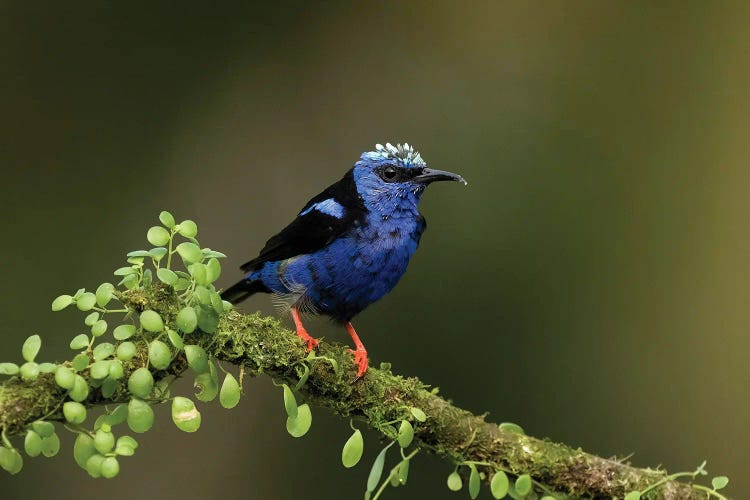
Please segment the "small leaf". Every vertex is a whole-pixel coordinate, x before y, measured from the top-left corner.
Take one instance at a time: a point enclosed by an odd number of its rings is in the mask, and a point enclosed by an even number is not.
[[[239,384],[233,374],[227,373],[221,388],[219,396],[220,403],[224,408],[229,409],[234,408],[239,402],[241,395]]]
[[[69,295],[61,295],[53,300],[51,307],[52,311],[56,312],[61,310],[65,308],[70,305],[73,301],[73,297]]]
[[[54,433],[50,436],[46,437],[42,439],[42,453],[45,457],[49,458],[55,456],[59,452],[60,446],[60,442],[59,438],[57,434]]]
[[[180,222],[178,232],[181,235],[187,238],[194,238],[197,234],[198,229],[196,223],[191,220],[185,220]]]
[[[457,471],[453,471],[447,478],[447,484],[448,488],[452,491],[459,491],[462,487],[462,479]]]
[[[481,483],[479,474],[477,469],[474,464],[470,464],[469,490],[469,494],[471,499],[476,499],[479,495]]]
[[[15,375],[19,372],[19,368],[17,364],[6,362],[2,362],[4,363],[0,363],[0,375]]]
[[[127,424],[132,431],[138,433],[143,433],[149,430],[153,426],[154,420],[154,412],[150,405],[144,401],[133,397],[128,404],[128,409]]]
[[[201,423],[201,414],[196,408],[192,400],[178,396],[173,399],[172,406],[172,418],[176,426],[181,430],[185,432],[193,432],[197,431]]]
[[[517,493],[523,496],[531,492],[532,486],[532,482],[530,476],[526,474],[518,476],[515,482],[515,489]]]
[[[398,443],[401,448],[406,448],[410,445],[412,441],[414,436],[414,432],[413,427],[409,421],[403,420],[400,425],[398,435]]]
[[[115,351],[115,347],[113,344],[106,342],[96,345],[93,351],[93,357],[95,361],[103,360],[113,355]]]
[[[154,340],[149,345],[149,360],[152,366],[157,369],[160,370],[166,369],[171,363],[171,350],[167,344],[159,340]]]
[[[38,366],[40,373],[50,373],[54,372],[57,367],[57,365],[53,363],[46,362],[44,363],[40,363]]]
[[[205,372],[196,376],[194,382],[194,387],[198,389],[198,391],[195,395],[200,401],[207,402],[213,401],[216,397],[219,391],[218,384],[209,372]]]
[[[387,451],[395,442],[391,442],[390,444],[383,448],[376,458],[370,471],[367,482],[367,491],[371,492],[375,490],[379,484],[382,474]]]
[[[199,247],[193,243],[187,242],[183,242],[176,247],[176,250],[182,259],[186,266],[201,261],[203,257]]]
[[[0,467],[7,471],[9,473],[13,475],[17,474],[22,468],[23,464],[23,460],[19,452],[14,449],[10,449],[0,446]]]
[[[218,325],[219,317],[215,310],[209,305],[202,305],[198,309],[198,327],[203,331],[207,333],[214,333]],[[209,296],[209,304],[210,304],[210,294]]]
[[[641,496],[641,492],[639,491],[631,491],[625,495],[624,500],[640,500]]]
[[[50,422],[44,421],[36,421],[32,423],[32,429],[37,433],[43,438],[50,437],[55,433],[55,429],[54,425]]]
[[[89,372],[91,377],[96,380],[102,380],[109,375],[109,361],[102,360],[100,361],[95,361],[91,366]]]
[[[73,388],[69,392],[69,396],[73,401],[81,402],[87,398],[89,393],[89,388],[87,383],[85,379],[80,375],[76,375],[76,376]]]
[[[711,483],[714,490],[719,490],[727,486],[729,482],[729,478],[726,476],[717,476],[712,479]]]
[[[111,300],[113,296],[114,290],[114,286],[110,283],[102,283],[97,289],[95,293],[96,301],[97,305],[101,307],[105,307]]]
[[[492,478],[490,486],[491,492],[495,499],[501,499],[505,497],[508,493],[509,487],[510,486],[508,476],[504,471],[499,470],[495,472]]]
[[[107,329],[107,323],[104,319],[99,319],[91,328],[91,332],[94,337],[99,337],[105,333]]]
[[[308,404],[303,404],[298,407],[297,415],[296,418],[288,417],[286,425],[287,430],[290,435],[296,438],[304,436],[310,430],[312,419],[311,411]]]
[[[67,422],[74,424],[80,424],[84,422],[87,415],[87,411],[85,407],[81,404],[77,402],[69,401],[63,404],[63,414]]]
[[[184,343],[182,337],[174,330],[167,328],[167,334],[169,339],[173,346],[179,350],[182,350],[184,347]]]
[[[137,351],[137,346],[132,342],[129,341],[121,343],[117,348],[116,353],[117,358],[122,361],[128,361],[134,357]]]
[[[88,347],[89,343],[89,339],[87,335],[83,334],[80,334],[73,338],[73,339],[70,343],[70,348],[74,350],[79,350]]]
[[[220,277],[221,273],[221,265],[219,261],[216,257],[211,257],[206,265],[207,277],[207,282],[212,283]]]
[[[346,442],[342,450],[342,463],[344,467],[349,468],[354,467],[361,459],[363,452],[363,438],[360,430],[356,429]]]
[[[98,452],[104,455],[110,452],[114,448],[115,440],[113,433],[108,430],[104,430],[111,428],[108,426],[104,426],[96,432],[94,439],[94,445]]]
[[[77,372],[80,372],[84,370],[88,367],[90,360],[88,355],[84,353],[80,353],[74,357],[71,363],[72,368]]]
[[[73,450],[74,459],[81,468],[86,468],[86,464],[90,457],[96,454],[96,450],[94,446],[94,440],[88,434],[80,433],[76,438]]]
[[[42,439],[39,434],[32,430],[28,430],[25,436],[24,445],[24,449],[27,455],[31,457],[35,457],[41,454],[42,444]]]
[[[401,485],[403,485],[407,482],[410,465],[410,460],[405,458],[398,467],[398,480]]]
[[[169,229],[173,229],[176,225],[175,220],[173,216],[170,212],[166,211],[162,211],[159,215],[159,219],[162,224]]]
[[[198,320],[194,307],[186,306],[179,311],[176,318],[176,322],[179,329],[185,333],[192,333],[196,329]]]
[[[195,282],[199,285],[205,286],[209,284],[207,281],[207,273],[206,266],[201,263],[195,263],[188,266],[188,269]]]
[[[167,230],[160,226],[152,226],[147,232],[147,240],[153,245],[157,247],[165,245],[169,242],[170,238],[170,234]]]
[[[414,407],[409,407],[410,411],[416,420],[420,422],[425,422],[427,418],[426,414],[420,408]]]
[[[207,372],[209,369],[208,356],[204,349],[200,346],[190,344],[192,345],[185,345],[184,349],[189,367],[196,373],[199,374]]]
[[[41,345],[41,339],[39,335],[33,335],[28,337],[24,343],[22,349],[22,355],[24,359],[28,362],[33,362],[37,355],[40,349]]]
[[[117,326],[114,330],[113,333],[114,338],[118,340],[125,340],[133,336],[137,331],[135,326],[131,324],[125,324]]]
[[[92,312],[85,318],[84,323],[86,326],[90,327],[94,325],[99,318],[99,313],[97,312]]]
[[[128,380],[128,390],[135,396],[141,398],[147,398],[151,393],[153,389],[154,383],[153,375],[151,373],[147,368],[141,367],[132,372]]]
[[[71,369],[67,367],[63,366],[58,366],[55,372],[55,381],[59,387],[68,390],[72,389],[74,385],[75,381],[75,372]]]
[[[154,260],[158,262],[162,259],[167,255],[168,251],[166,248],[162,247],[156,247],[149,250],[149,254]]]
[[[20,375],[22,379],[27,381],[34,380],[38,377],[40,372],[38,363],[33,362],[27,362],[20,366],[19,371]]]
[[[177,282],[179,278],[176,273],[169,269],[163,268],[159,268],[156,272],[158,279],[167,285],[174,286]]]
[[[504,431],[516,433],[523,435],[525,434],[525,433],[521,426],[518,425],[513,423],[508,422],[504,422],[504,423],[499,424],[499,430]]]
[[[96,297],[93,293],[89,292],[84,292],[81,296],[77,298],[76,303],[77,308],[82,311],[89,311],[95,306],[96,302]]]
[[[144,310],[140,315],[140,322],[142,326],[145,330],[150,332],[157,333],[163,331],[164,325],[161,316],[156,312],[152,310]]]
[[[101,476],[106,479],[110,479],[116,477],[119,473],[120,470],[119,463],[116,457],[108,456],[104,458],[101,464],[100,471],[101,469]]]
[[[283,386],[283,394],[284,404],[287,415],[291,418],[296,418],[298,415],[298,407],[295,396],[291,390],[285,383]]]

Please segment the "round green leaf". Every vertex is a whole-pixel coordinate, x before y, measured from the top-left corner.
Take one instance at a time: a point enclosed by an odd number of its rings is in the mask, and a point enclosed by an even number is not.
[[[168,251],[166,248],[162,247],[156,247],[151,249],[148,253],[154,260],[158,262],[162,259],[167,255]]]
[[[117,439],[115,448],[115,452],[117,455],[128,456],[132,456],[134,452],[138,445],[137,441],[133,438],[129,436],[123,436]]]
[[[102,396],[107,399],[112,397],[115,393],[119,385],[116,379],[110,375],[102,382],[101,389]],[[116,362],[110,362],[110,373],[111,373]]]
[[[19,371],[20,375],[22,379],[27,381],[34,380],[38,377],[40,372],[38,363],[33,362],[27,362],[20,366]]]
[[[147,232],[147,240],[153,245],[157,247],[165,245],[169,242],[170,234],[167,230],[160,226],[152,226]]]
[[[198,319],[194,307],[186,306],[179,311],[176,318],[176,322],[179,329],[185,333],[192,333],[197,326]]]
[[[174,330],[167,328],[167,334],[169,339],[173,346],[179,350],[182,350],[184,347],[184,343],[182,337]]]
[[[14,449],[10,449],[0,446],[0,466],[9,473],[13,475],[17,474],[22,469],[23,461],[22,457],[18,451]]]
[[[194,382],[194,387],[198,389],[195,395],[200,401],[207,402],[213,401],[216,397],[219,390],[217,381],[212,376],[209,372],[204,372],[196,376]]]
[[[38,366],[40,373],[53,373],[57,367],[57,365],[53,363],[45,362],[44,363],[40,363]]]
[[[22,347],[22,357],[28,362],[32,362],[36,357],[40,349],[41,345],[41,339],[39,335],[32,335],[26,339]]]
[[[141,367],[132,372],[128,380],[128,390],[135,396],[141,398],[146,398],[151,394],[154,384],[153,374],[145,367]]]
[[[729,478],[726,476],[717,476],[712,479],[711,483],[714,490],[719,490],[727,486],[729,482]]]
[[[109,456],[104,459],[101,464],[100,470],[101,472],[101,476],[107,479],[113,478],[118,475],[120,470],[119,463],[116,457]]]
[[[153,340],[149,346],[149,360],[152,366],[157,369],[162,370],[167,368],[171,362],[171,350],[167,344],[159,340]]]
[[[65,418],[69,423],[74,424],[80,424],[84,422],[87,416],[87,411],[85,407],[81,404],[77,402],[70,401],[63,403],[63,414]]]
[[[189,367],[198,374],[204,373],[209,371],[208,356],[204,349],[197,345],[185,345],[184,348]]]
[[[288,417],[286,427],[289,434],[296,438],[304,436],[311,427],[312,417],[309,405],[304,403],[297,408],[297,414],[296,418]]]
[[[73,339],[70,343],[70,348],[74,350],[79,350],[88,347],[89,343],[89,339],[87,335],[83,334],[80,334],[73,338]]]
[[[177,282],[179,278],[176,273],[169,269],[163,268],[159,268],[156,272],[158,279],[167,285],[174,286]]]
[[[65,308],[70,305],[73,301],[73,297],[69,295],[61,295],[53,300],[51,307],[52,311],[56,312],[61,310]]]
[[[523,496],[527,494],[531,491],[532,487],[532,482],[530,476],[526,474],[518,476],[515,482],[515,489],[518,494]]]
[[[94,379],[98,380],[102,380],[109,375],[109,360],[103,360],[101,361],[96,361],[91,365],[90,370],[90,376]]]
[[[149,430],[153,426],[154,420],[154,412],[150,405],[144,401],[133,397],[128,404],[128,409],[127,424],[131,430],[137,433],[143,433]]]
[[[84,323],[86,326],[91,327],[94,325],[99,318],[99,313],[97,312],[92,312],[85,318]]]
[[[58,366],[55,372],[55,381],[59,387],[68,390],[72,389],[74,385],[76,376],[75,372],[71,369],[67,367],[63,366]]]
[[[360,430],[356,429],[345,444],[342,450],[342,463],[344,467],[349,468],[354,467],[361,459],[363,452],[363,438]]]
[[[54,425],[50,422],[44,421],[36,421],[32,423],[32,429],[43,438],[50,437],[55,433],[55,429]]]
[[[156,333],[160,332],[164,329],[164,325],[162,319],[158,313],[152,310],[144,310],[140,315],[140,322],[143,328],[147,331]]]
[[[425,422],[427,418],[426,414],[420,408],[414,407],[409,407],[410,411],[416,420],[420,422]]]
[[[199,285],[205,286],[209,284],[207,281],[207,273],[206,266],[201,263],[195,263],[188,266],[188,269],[195,282]]]
[[[115,351],[115,346],[110,343],[106,342],[97,345],[93,351],[93,357],[95,361],[103,360],[113,355]]]
[[[625,495],[624,500],[640,500],[641,496],[641,495],[640,491],[631,491]]]
[[[370,492],[374,491],[377,487],[380,481],[382,474],[387,451],[393,443],[391,443],[383,448],[375,459],[368,476],[367,485],[367,491]]]
[[[106,332],[107,328],[107,323],[104,319],[99,319],[91,328],[91,332],[94,337],[98,337],[102,335]]]
[[[81,375],[76,375],[76,376],[73,388],[69,392],[69,397],[75,401],[80,402],[86,399],[88,395],[89,391],[88,385],[85,379]]]
[[[97,289],[95,293],[96,302],[99,307],[105,307],[109,303],[112,298],[114,294],[114,286],[110,283],[102,283]]]
[[[32,430],[28,430],[25,436],[24,445],[24,449],[27,455],[31,457],[35,457],[41,454],[42,446],[42,439],[39,434]]]
[[[502,431],[511,432],[519,434],[524,435],[525,433],[522,427],[516,424],[508,422],[500,423],[498,428]]]
[[[0,363],[0,375],[15,375],[19,372],[19,368],[17,364],[6,362],[2,362],[4,363]]]
[[[71,365],[74,371],[79,372],[83,371],[88,367],[90,359],[88,355],[84,353],[80,353],[73,358]]]
[[[298,415],[298,407],[295,396],[291,390],[285,383],[283,386],[283,394],[284,404],[287,415],[291,418],[296,418]]]
[[[447,480],[447,484],[448,488],[452,491],[459,491],[462,487],[462,479],[458,472],[454,471],[448,476]]]
[[[193,243],[189,242],[183,242],[176,247],[176,250],[184,262],[186,266],[201,261],[203,256],[199,247]]]
[[[178,230],[179,234],[187,238],[192,238],[196,237],[198,231],[196,223],[191,220],[183,220],[179,225]]]
[[[85,292],[81,296],[77,298],[76,303],[77,308],[82,311],[89,311],[95,306],[96,302],[96,297],[93,293]]]
[[[43,438],[42,439],[42,454],[46,457],[52,457],[56,455],[59,451],[60,447],[60,442],[59,438],[57,434],[51,434],[53,435]]]
[[[103,455],[109,453],[114,447],[115,442],[115,438],[112,432],[99,429],[96,433],[94,439],[94,445],[97,451]]]
[[[175,220],[173,216],[170,212],[166,211],[162,211],[159,215],[159,219],[161,223],[169,229],[173,229],[176,225]]]
[[[209,284],[214,282],[220,277],[221,273],[221,265],[219,261],[215,256],[209,259],[206,265],[207,276],[206,279]]]
[[[122,361],[127,361],[133,358],[137,351],[136,345],[132,342],[127,341],[122,343],[117,347],[116,354],[117,358]]]
[[[219,396],[220,404],[225,408],[230,409],[235,407],[239,402],[241,394],[239,383],[233,375],[229,373],[227,373],[221,388]]]
[[[118,340],[125,340],[133,336],[136,332],[136,327],[131,324],[125,324],[117,326],[114,330],[113,333],[114,338]]]
[[[185,432],[193,432],[197,431],[201,423],[201,414],[196,408],[192,400],[187,398],[178,396],[173,399],[172,406],[172,418],[176,426],[181,430]]]
[[[500,499],[504,498],[508,494],[510,483],[507,474],[503,471],[499,470],[495,472],[492,478],[490,486],[491,492],[495,499]]]
[[[101,477],[101,467],[104,461],[105,457],[95,452],[92,456],[90,456],[86,463],[85,468],[91,477],[96,478]]]
[[[413,427],[409,421],[403,420],[400,425],[398,436],[398,443],[401,448],[406,448],[410,445],[412,441],[414,436],[414,432]]]
[[[96,453],[96,450],[94,446],[94,440],[89,435],[81,433],[77,436],[74,444],[73,453],[75,461],[80,467],[85,469],[88,459]]]

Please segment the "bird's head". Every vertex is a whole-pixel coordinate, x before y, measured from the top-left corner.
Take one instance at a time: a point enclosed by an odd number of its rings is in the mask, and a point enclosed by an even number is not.
[[[388,143],[384,146],[378,143],[373,151],[363,153],[359,161],[355,164],[353,173],[358,192],[369,209],[381,212],[385,215],[390,215],[395,208],[415,208],[426,186],[435,181],[455,181],[468,184],[459,174],[428,168],[420,154],[407,143],[394,145]]]

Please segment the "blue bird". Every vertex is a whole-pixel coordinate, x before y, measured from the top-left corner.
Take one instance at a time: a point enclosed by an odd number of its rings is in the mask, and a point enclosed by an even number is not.
[[[374,151],[365,152],[344,177],[310,200],[291,223],[268,241],[257,257],[240,267],[247,275],[222,293],[223,299],[236,304],[257,292],[274,293],[278,304],[289,309],[295,324],[297,334],[307,345],[308,350],[314,349],[319,342],[308,334],[301,321],[300,313],[322,314],[345,326],[355,344],[354,361],[358,368],[357,379],[365,373],[368,367],[367,352],[351,323],[352,318],[393,289],[404,273],[426,227],[425,218],[418,212],[418,204],[426,186],[435,181],[456,181],[467,184],[460,175],[427,167],[420,154],[407,144],[388,145],[377,144]]]

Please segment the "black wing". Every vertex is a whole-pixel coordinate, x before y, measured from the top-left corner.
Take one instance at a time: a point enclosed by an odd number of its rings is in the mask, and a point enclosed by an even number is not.
[[[278,261],[300,255],[311,253],[324,247],[329,244],[362,218],[367,210],[357,192],[352,168],[341,180],[330,186],[318,195],[311,199],[299,213],[305,212],[312,205],[331,198],[344,207],[345,211],[341,219],[313,209],[304,215],[300,215],[280,232],[268,240],[266,244],[257,257],[241,266],[242,271],[249,272],[259,269],[264,263]]]

